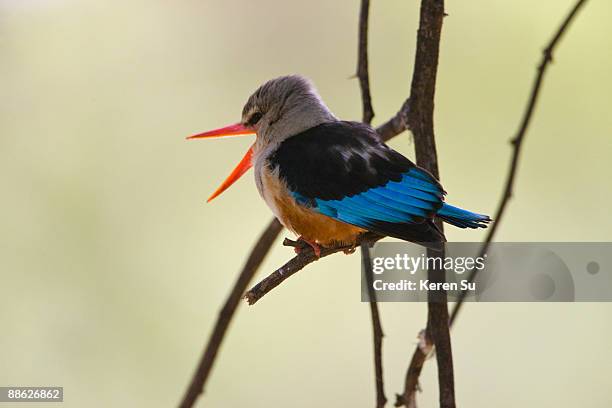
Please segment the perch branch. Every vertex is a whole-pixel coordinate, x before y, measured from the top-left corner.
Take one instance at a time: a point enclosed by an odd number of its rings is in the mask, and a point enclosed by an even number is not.
[[[487,235],[482,245],[478,256],[482,257],[487,251],[496,233],[499,224],[504,214],[508,203],[512,197],[514,184],[523,141],[531,121],[542,85],[545,73],[548,67],[553,60],[553,52],[576,15],[587,0],[578,0],[569,13],[558,28],[551,40],[543,50],[541,60],[538,66],[537,71],[526,107],[518,130],[515,136],[510,140],[513,150],[512,156],[506,179],[504,190],[494,217],[495,221],[489,230]],[[450,325],[453,324],[465,300],[467,292],[463,291],[453,309],[450,320]],[[473,282],[477,274],[477,270],[473,268],[468,276],[468,282]]]
[[[282,245],[293,247],[299,250],[299,253],[283,265],[247,291],[244,297],[250,305],[254,304],[264,296],[294,274],[302,269],[311,263],[328,256],[341,251],[350,251],[355,249],[355,245],[343,245],[332,247],[327,247],[321,248],[320,258],[317,258],[311,247],[306,245],[301,241],[293,241],[289,239],[285,239]],[[365,242],[373,243],[382,237],[371,233],[364,233],[360,238],[358,244]]]

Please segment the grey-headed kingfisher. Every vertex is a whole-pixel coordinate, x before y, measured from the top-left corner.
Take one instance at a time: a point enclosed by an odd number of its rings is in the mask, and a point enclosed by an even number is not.
[[[460,228],[483,228],[491,221],[489,217],[446,204],[444,198],[445,192],[439,182],[428,172],[385,144],[374,129],[366,124],[340,120],[326,106],[310,81],[301,76],[291,75],[270,80],[258,88],[249,98],[242,111],[240,123],[188,137],[192,139],[255,134],[255,142],[231,174],[207,201],[218,196],[250,168],[254,167],[256,185],[260,194],[282,225],[313,247],[318,256],[322,247],[357,244],[360,234],[367,231],[429,246],[438,245],[446,240],[433,221],[435,217]]]

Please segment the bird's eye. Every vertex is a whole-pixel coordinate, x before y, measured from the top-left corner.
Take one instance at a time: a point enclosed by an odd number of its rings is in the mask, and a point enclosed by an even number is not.
[[[253,126],[257,124],[261,119],[263,115],[259,112],[255,112],[255,113],[251,115],[250,119],[248,120],[248,124],[249,126]]]

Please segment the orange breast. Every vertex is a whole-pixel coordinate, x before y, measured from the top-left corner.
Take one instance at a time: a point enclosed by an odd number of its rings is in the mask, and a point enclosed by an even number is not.
[[[264,198],[279,220],[285,227],[309,241],[314,241],[324,246],[331,246],[335,244],[351,244],[355,243],[358,235],[366,230],[334,219],[318,213],[299,205],[291,195],[286,186],[280,180],[277,175],[264,168],[262,172],[262,182],[264,189]]]

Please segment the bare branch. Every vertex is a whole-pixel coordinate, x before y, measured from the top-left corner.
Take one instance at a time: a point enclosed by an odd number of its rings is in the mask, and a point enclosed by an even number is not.
[[[375,377],[376,397],[376,408],[383,408],[386,404],[387,400],[384,390],[384,382],[382,360],[382,355],[383,331],[375,292],[373,286],[373,275],[369,245],[366,241],[361,243],[361,253],[363,268],[368,289],[368,296],[372,321],[373,333]],[[371,98],[369,79],[368,56],[368,31],[369,9],[369,0],[361,0],[361,4],[359,20],[357,75],[359,79],[362,99],[363,121],[365,123],[370,124],[374,116]]]
[[[359,20],[357,74],[360,84],[363,108],[363,117],[362,121],[365,123],[370,124],[374,116],[374,113],[371,101],[371,97],[369,79],[368,56],[368,29],[369,7],[369,0],[361,0],[361,4]]]
[[[368,289],[368,297],[372,319],[373,337],[374,350],[375,372],[376,398],[376,408],[382,408],[386,405],[387,399],[384,390],[384,382],[382,358],[382,345],[384,335],[382,327],[374,289],[373,285],[374,283],[372,266],[369,243],[362,241],[361,248],[363,271]]]
[[[310,246],[305,245],[300,241],[293,241],[286,238],[282,245],[294,247],[300,251],[296,256],[283,265],[246,292],[244,297],[250,305],[254,304],[264,296],[294,274],[313,262],[325,257],[341,251],[353,251],[356,245],[344,245],[333,247],[322,247],[320,257],[318,259]],[[381,238],[379,235],[371,233],[363,233],[359,239],[358,245],[364,242],[375,242]]]
[[[386,122],[381,125],[376,129],[378,133],[385,142],[391,139],[404,131],[409,129],[408,124],[408,117],[410,113],[410,99],[408,98],[403,104],[398,112],[390,119]]]
[[[433,347],[425,329],[419,333],[419,343],[411,359],[408,370],[406,374],[406,380],[405,390],[414,390],[407,395],[396,394],[396,401],[394,407],[405,406],[408,408],[416,408],[416,392],[420,390],[419,381],[418,381],[423,367],[426,360],[433,349]]]
[[[269,224],[257,241],[248,258],[223,307],[219,313],[216,323],[197,368],[192,378],[189,386],[179,406],[182,408],[188,408],[193,407],[199,395],[203,393],[205,383],[210,373],[220,347],[232,318],[243,294],[255,273],[263,261],[273,243],[281,231],[282,227],[275,218]]]
[[[397,121],[411,129],[414,137],[417,164],[426,169],[439,179],[439,170],[434,131],[434,101],[441,32],[444,15],[444,0],[422,0],[421,5],[415,59],[410,98],[404,105],[407,112],[400,111]],[[441,407],[449,408],[455,407],[454,385],[454,376],[446,291],[428,291],[428,315],[425,341],[435,344],[438,367],[439,399]],[[396,406],[403,405],[414,401],[418,383],[418,377],[425,359],[424,353],[419,352],[424,355],[414,355],[407,371],[404,393],[397,399]],[[428,279],[434,283],[445,282],[445,269],[433,267],[428,272]],[[443,254],[428,249],[428,256],[443,256]],[[438,226],[442,231],[442,223],[438,220]]]
[[[409,114],[407,118],[407,124],[414,135],[416,155],[418,164],[431,172],[438,179],[439,174],[435,142],[433,117],[434,113],[434,100],[438,61],[439,46],[444,10],[444,0],[421,0],[420,20],[417,39],[414,69],[412,79]]]
[[[504,190],[494,217],[495,221],[489,230],[478,256],[483,256],[488,250],[489,246],[493,239],[503,216],[508,203],[512,197],[515,178],[521,151],[522,143],[527,132],[532,117],[534,112],[545,74],[548,67],[553,60],[553,53],[557,45],[578,12],[587,0],[578,0],[559,27],[551,40],[544,49],[541,61],[537,69],[537,71],[527,104],[517,133],[511,140],[511,144],[513,148],[513,152],[507,176]],[[464,302],[467,293],[464,291],[453,309],[450,320],[450,324],[453,324]],[[473,268],[468,277],[468,281],[473,282],[477,274],[477,270]]]

